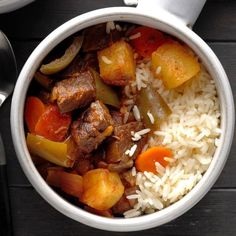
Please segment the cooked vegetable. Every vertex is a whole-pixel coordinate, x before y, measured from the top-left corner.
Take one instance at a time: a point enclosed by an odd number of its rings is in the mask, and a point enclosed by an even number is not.
[[[50,91],[54,82],[53,81],[50,77],[49,79],[49,76],[47,76],[37,71],[34,76],[35,80],[43,87],[47,90]]]
[[[82,46],[83,38],[82,36],[77,36],[79,37],[75,37],[72,43],[66,50],[64,54],[61,58],[56,59],[51,62],[47,64],[42,65],[40,68],[40,72],[47,75],[54,74],[66,68],[72,61],[80,50],[81,46]]]
[[[146,126],[152,129],[154,129],[158,128],[160,121],[164,120],[171,112],[170,108],[158,92],[157,90],[150,86],[146,86],[148,87],[141,89],[139,96],[137,96],[137,100],[136,103],[139,109],[142,118]]]
[[[83,192],[83,179],[80,175],[64,172],[62,172],[61,175],[61,189],[68,194],[73,196],[76,197],[80,198],[82,196]]]
[[[67,154],[67,144],[62,142],[56,142],[52,141],[40,136],[29,133],[27,135],[27,140],[26,140],[29,151],[34,155],[36,155],[49,161],[57,165],[64,167],[72,167],[74,162]]]
[[[48,168],[48,173],[47,178],[46,180],[48,184],[56,187],[61,188],[61,190],[72,196],[80,198],[82,196],[83,190],[83,178],[79,175],[65,172],[65,171],[54,169],[56,168]]]
[[[71,115],[66,113],[65,114],[61,114],[57,105],[51,105],[47,106],[44,112],[40,117],[35,127],[35,134],[40,135],[50,140],[58,142],[65,140],[71,121]]]
[[[61,173],[64,171],[62,167],[51,167],[47,168],[47,174],[46,181],[49,185],[60,188],[61,186]]]
[[[83,180],[84,192],[81,198],[81,201],[91,207],[98,210],[107,210],[113,206],[120,199],[124,192],[124,187],[122,183],[118,174],[113,172],[110,172],[106,169],[96,169],[88,171],[83,177]]]
[[[130,34],[130,42],[132,46],[133,46],[137,53],[143,57],[150,57],[153,52],[165,41],[164,35],[158,30],[144,26],[142,26],[135,28]]]
[[[63,172],[61,175],[61,190],[75,197],[81,198],[80,197],[82,196],[83,192],[83,179],[80,175]]]
[[[135,165],[137,170],[142,172],[146,171],[150,172],[157,173],[157,171],[155,163],[158,162],[161,166],[166,167],[168,163],[169,162],[165,160],[165,157],[172,157],[172,151],[167,148],[161,146],[157,146],[155,147],[149,148],[148,150],[140,154],[137,158],[135,162]]]
[[[161,79],[162,79],[166,87],[169,89],[175,88],[182,84],[196,75],[200,70],[200,65],[196,57],[192,54],[188,48],[175,41],[168,41],[160,46],[152,55],[152,65],[154,73]]]
[[[33,96],[31,96],[26,99],[25,110],[24,115],[27,127],[31,133],[34,133],[35,131],[35,127],[40,117],[44,112],[45,110],[45,106],[43,102],[37,97]]]
[[[121,107],[120,106],[120,102],[117,93],[108,85],[103,82],[100,76],[94,69],[90,69],[90,70],[93,74],[95,80],[96,92],[96,97],[97,99],[102,101],[105,104],[113,106],[117,108]]]
[[[122,86],[126,85],[131,81],[135,79],[135,65],[133,51],[129,44],[124,41],[118,41],[109,47],[105,49],[98,52],[98,58],[100,71],[100,75],[104,82],[108,84],[120,86]]]

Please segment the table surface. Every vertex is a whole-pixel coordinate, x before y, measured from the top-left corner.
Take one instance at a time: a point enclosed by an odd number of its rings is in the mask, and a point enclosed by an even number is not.
[[[81,224],[70,219],[58,212],[52,207],[35,191],[26,178],[20,167],[15,154],[11,138],[9,117],[10,112],[11,98],[9,98],[1,109],[0,122],[0,128],[4,141],[8,163],[8,177],[12,214],[14,235],[21,236],[76,235],[91,235],[97,232],[101,235],[110,235],[112,232],[97,230]],[[0,29],[4,31],[11,41],[15,53],[19,71],[31,53],[44,37],[57,27],[66,21],[76,16],[88,11],[104,7],[124,5],[122,0],[39,0],[23,8],[11,13],[0,15]],[[236,180],[235,176],[236,170],[236,141],[235,139],[226,165],[220,177],[211,190],[199,203],[185,214],[177,219],[162,226],[138,233],[130,233],[129,235],[133,235],[144,233],[144,235],[209,235],[236,235]],[[228,75],[233,92],[236,88],[236,0],[208,0],[202,12],[195,25],[193,30],[203,38],[214,51],[221,61]],[[127,233],[112,233],[115,235],[128,235]]]

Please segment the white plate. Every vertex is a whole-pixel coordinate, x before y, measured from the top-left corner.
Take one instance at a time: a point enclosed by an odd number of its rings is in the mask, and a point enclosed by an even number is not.
[[[35,0],[0,0],[0,14],[3,13],[9,12],[15,10],[24,6],[34,1]]]

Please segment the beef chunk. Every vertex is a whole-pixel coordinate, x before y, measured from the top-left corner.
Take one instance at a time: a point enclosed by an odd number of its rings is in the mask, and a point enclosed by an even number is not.
[[[60,111],[64,113],[67,112],[74,110],[78,108],[84,107],[94,100],[96,96],[96,92],[94,79],[92,75],[89,71],[85,71],[85,72],[79,74],[75,76],[68,79],[63,80],[57,83],[54,87],[52,91],[52,100],[56,100],[59,107]]]
[[[138,131],[144,129],[144,126],[142,122],[140,122],[134,121],[136,122],[132,122],[114,127],[114,133],[107,147],[106,154],[106,161],[109,163],[116,163],[121,161],[123,162],[127,162],[131,159],[133,159],[134,160],[141,151],[147,140],[147,136],[143,136],[139,141],[134,142],[132,139],[131,131],[137,132]],[[124,153],[131,148],[134,144],[137,144],[137,148],[135,152],[132,157],[130,157]]]
[[[123,184],[126,188],[130,188],[135,186],[136,184],[136,176],[134,176],[133,177],[132,172],[133,171],[129,170],[125,172],[123,172],[120,176]]]
[[[91,103],[90,107],[86,110],[78,120],[73,122],[72,127],[72,136],[78,147],[82,152],[86,154],[90,153],[97,148],[100,143],[108,136],[110,136],[113,131],[112,120],[110,113],[106,106],[100,101],[95,102]]]
[[[77,76],[81,73],[86,71],[90,69],[88,68],[94,68],[92,69],[97,70],[99,69],[98,66],[97,54],[95,53],[86,53],[86,54],[82,56],[79,54],[67,68],[58,74],[58,77],[64,79]]]
[[[125,194],[123,194],[119,201],[112,207],[112,210],[113,214],[117,215],[121,215],[126,211],[130,210],[132,208],[130,204],[128,199],[126,198]]]
[[[46,104],[50,104],[51,102],[51,94],[47,91],[45,90],[41,90],[38,95],[38,96],[43,103]]]
[[[109,46],[113,43],[121,39],[122,35],[122,32],[117,31],[116,29],[111,31],[111,33],[109,34],[107,34],[106,29],[106,24],[99,24],[88,28],[84,30],[84,39],[82,48],[84,52],[88,52],[100,50],[105,48]]]
[[[123,116],[121,112],[117,111],[113,111],[115,110],[111,111],[110,110],[111,117],[112,115],[113,124],[114,126],[118,126],[123,124]]]
[[[105,153],[106,155],[103,145],[101,145],[92,153],[91,153],[90,157],[89,157],[92,161],[95,168],[107,168],[107,163],[105,161]]]
[[[114,164],[112,163],[107,165],[107,168],[112,172],[122,173],[122,172],[126,171],[126,170],[131,168],[133,166],[134,162],[132,159],[127,156],[126,155],[125,159],[123,159],[118,163],[114,163]]]
[[[79,175],[83,175],[90,170],[92,170],[94,168],[92,162],[89,158],[81,158],[77,160],[75,164],[74,169]]]
[[[133,199],[131,200],[127,199],[128,194],[129,195],[136,194],[136,187],[131,187],[133,188],[127,188],[126,187],[125,192],[118,202],[112,207],[112,212],[117,215],[122,215],[124,212],[129,210],[132,209],[137,202],[137,200]]]

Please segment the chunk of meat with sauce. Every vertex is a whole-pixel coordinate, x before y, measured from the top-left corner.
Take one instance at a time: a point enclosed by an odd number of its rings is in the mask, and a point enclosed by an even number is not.
[[[112,117],[113,123],[114,126],[118,126],[123,124],[123,116],[121,112],[113,110],[111,110],[110,113]]]
[[[132,208],[130,204],[128,199],[126,197],[124,193],[120,199],[112,208],[112,210],[113,214],[120,215],[121,215],[126,211],[130,210]]]
[[[105,161],[105,157],[106,153],[105,152],[104,145],[100,145],[94,152],[92,152],[89,158],[89,159],[93,161],[92,162],[95,168],[107,168],[107,163]]]
[[[106,24],[99,24],[88,28],[84,30],[83,35],[84,33],[84,39],[82,48],[84,52],[88,52],[100,50],[105,48],[109,46],[113,43],[121,39],[122,35],[122,32],[115,30],[117,29],[111,30],[112,31],[108,34],[106,31]]]
[[[106,150],[106,161],[109,163],[117,163],[126,160],[126,162],[130,160],[134,160],[141,151],[147,141],[147,136],[143,135],[141,139],[138,141],[134,142],[132,139],[131,131],[137,132],[145,128],[142,122],[134,121],[136,122],[131,122],[123,125],[119,125],[115,127],[114,128],[114,132],[112,137],[110,140]],[[128,150],[135,144],[137,144],[137,146],[136,150],[132,156],[133,157],[130,157],[124,153]]]
[[[108,109],[102,102],[97,100],[98,101],[92,102],[90,106],[82,115],[78,120],[73,122],[71,130],[72,136],[78,147],[81,151],[86,154],[90,153],[98,147],[103,141],[107,137],[111,135],[113,131],[112,120],[111,116]]]
[[[90,69],[88,68],[94,68],[92,69],[97,70],[99,69],[98,66],[97,54],[95,53],[86,53],[84,56],[78,55],[68,67],[64,70],[58,74],[59,78],[63,78],[64,79],[77,76],[81,73],[86,71]]]
[[[59,82],[57,82],[52,91],[51,99],[56,100],[59,108],[62,113],[68,112],[74,110],[78,108],[84,107],[90,103],[95,99],[96,95],[96,91],[94,79],[92,75],[89,71],[85,71],[85,72],[79,74],[74,77],[63,80]]]
[[[75,170],[77,174],[82,175],[83,175],[90,170],[94,169],[94,167],[90,159],[88,158],[81,158],[77,160],[75,164],[74,170]]]
[[[100,145],[96,150],[91,153],[86,155],[82,154],[82,155],[80,154],[79,158],[76,159],[73,169],[80,175],[83,175],[88,171],[92,169],[101,168],[107,168],[107,164],[108,163],[104,162],[105,158],[105,151],[103,145]]]
[[[130,188],[135,186],[136,184],[136,176],[134,176],[133,177],[132,172],[133,171],[129,170],[125,172],[124,172],[121,174],[120,175],[123,185],[127,188]]]
[[[133,208],[137,201],[138,200],[132,199],[127,199],[127,196],[134,194],[136,194],[136,187],[131,187],[133,188],[129,188],[125,189],[125,192],[120,199],[112,208],[112,210],[113,214],[120,215],[122,215],[124,212],[129,210]]]
[[[134,162],[131,157],[130,158],[127,154],[124,159],[123,159],[118,163],[111,163],[107,165],[107,168],[112,172],[122,173],[122,172],[126,171],[126,170],[131,168],[134,164]]]

